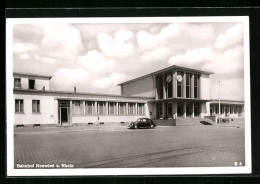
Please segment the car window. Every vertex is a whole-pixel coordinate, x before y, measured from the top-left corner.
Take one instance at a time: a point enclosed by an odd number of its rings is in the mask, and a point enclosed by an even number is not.
[[[146,119],[143,119],[142,122],[146,122]]]

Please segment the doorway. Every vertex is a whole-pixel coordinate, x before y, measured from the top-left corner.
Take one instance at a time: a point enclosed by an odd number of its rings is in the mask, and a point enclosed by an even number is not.
[[[59,126],[63,126],[70,125],[71,121],[70,123],[70,101],[59,101],[58,106],[58,116],[59,114],[58,118],[59,118],[58,124]]]
[[[178,103],[177,106],[177,117],[182,117],[183,115],[183,105]]]

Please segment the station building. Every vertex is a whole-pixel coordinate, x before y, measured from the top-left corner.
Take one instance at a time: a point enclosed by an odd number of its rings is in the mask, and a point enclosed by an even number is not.
[[[53,76],[47,76],[23,73],[13,73],[14,81],[14,125],[19,126],[30,125],[37,126],[41,125],[56,126],[86,124],[90,125],[95,124],[126,124],[141,117],[147,117],[155,120],[157,119],[168,120],[166,119],[192,118],[196,117],[203,118],[206,116],[213,116],[217,115],[216,104],[216,100],[210,100],[209,94],[210,84],[209,78],[212,73],[210,72],[186,68],[173,65],[169,67],[119,84],[121,88],[121,95],[99,94],[77,92],[75,87],[74,92],[62,91],[55,91],[50,88],[50,81]],[[223,113],[222,116],[235,117],[243,117],[243,102],[227,101],[222,104]]]

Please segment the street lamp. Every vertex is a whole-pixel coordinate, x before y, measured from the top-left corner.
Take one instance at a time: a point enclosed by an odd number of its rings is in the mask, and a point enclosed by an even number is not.
[[[221,112],[220,101],[220,80],[219,82],[219,121],[220,119]]]

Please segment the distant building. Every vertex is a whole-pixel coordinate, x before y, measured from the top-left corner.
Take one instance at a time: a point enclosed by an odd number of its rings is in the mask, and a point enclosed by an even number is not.
[[[168,119],[189,118],[209,116],[213,116],[218,114],[216,106],[218,103],[214,100],[210,101],[209,92],[210,87],[209,76],[214,73],[176,66],[172,66],[161,70],[157,71],[120,84],[121,88],[121,95],[82,93],[77,92],[75,87],[74,92],[58,91],[51,90],[49,83],[52,77],[47,76],[23,73],[13,73],[14,81],[14,102],[15,106],[14,113],[14,125],[48,125],[56,126],[82,124],[119,124],[128,123],[142,117],[148,117],[152,119]],[[243,117],[243,102],[229,101],[223,101],[221,113],[221,117]]]

